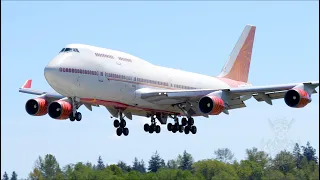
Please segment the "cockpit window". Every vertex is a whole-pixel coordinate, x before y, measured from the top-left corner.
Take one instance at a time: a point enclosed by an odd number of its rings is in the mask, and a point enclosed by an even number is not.
[[[76,52],[80,53],[78,49],[76,48],[64,48],[58,53],[65,52]]]
[[[64,52],[71,52],[72,50],[72,48],[65,48]]]

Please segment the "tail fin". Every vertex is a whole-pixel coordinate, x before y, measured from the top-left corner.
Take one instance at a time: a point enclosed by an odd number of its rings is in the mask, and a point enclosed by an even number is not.
[[[251,25],[246,25],[241,35],[230,56],[229,55],[229,60],[227,61],[218,77],[226,78],[234,80],[243,82],[247,82],[248,80],[249,71],[250,67],[251,57],[253,46],[256,27]]]

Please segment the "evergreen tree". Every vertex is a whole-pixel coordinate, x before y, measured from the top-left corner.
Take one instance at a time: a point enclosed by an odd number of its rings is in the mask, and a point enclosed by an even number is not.
[[[151,159],[149,161],[149,165],[148,170],[152,172],[157,172],[157,170],[164,167],[165,166],[165,162],[164,161],[160,156],[157,151],[156,151],[154,155],[152,155]]]
[[[2,180],[9,180],[9,176],[8,176],[7,172],[4,172],[4,174]]]
[[[191,154],[187,153],[185,149],[183,153],[184,154],[178,156],[178,161],[177,159],[178,164],[178,168],[182,170],[190,170],[192,169],[193,161],[193,156],[192,158]]]
[[[146,169],[145,164],[143,160],[144,159],[142,159],[139,164],[139,172],[144,173],[146,172]]]
[[[298,143],[296,143],[293,150],[293,153],[292,153],[294,157],[296,166],[298,169],[301,169],[301,162],[303,158],[303,155],[301,153],[301,149]]]
[[[135,158],[133,162],[132,170],[137,171],[141,173],[145,173],[146,171],[144,161],[142,160],[141,159],[140,163],[136,157]]]
[[[131,167],[126,164],[125,162],[121,161],[119,161],[117,165],[120,169],[122,169],[124,173],[129,172],[131,171]]]
[[[51,155],[52,154],[47,154],[43,160],[42,157],[39,156],[38,160],[36,162],[35,169],[38,169],[41,173],[44,179],[56,179],[54,178],[63,172],[61,170],[59,164],[56,159],[55,156]]]
[[[17,180],[17,176],[18,176],[15,171],[13,171],[11,176],[10,180]]]
[[[313,148],[310,144],[310,142],[307,142],[307,146],[306,147],[302,146],[303,151],[303,155],[307,158],[308,162],[313,161],[317,164],[318,164],[318,159],[316,155],[316,149]]]
[[[105,166],[101,157],[100,155],[98,158],[98,163],[96,167],[98,170],[102,170],[106,167]]]

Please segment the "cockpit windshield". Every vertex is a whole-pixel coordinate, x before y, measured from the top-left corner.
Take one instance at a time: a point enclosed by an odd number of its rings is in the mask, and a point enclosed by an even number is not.
[[[67,52],[76,52],[80,53],[78,49],[76,48],[64,48],[58,53]]]

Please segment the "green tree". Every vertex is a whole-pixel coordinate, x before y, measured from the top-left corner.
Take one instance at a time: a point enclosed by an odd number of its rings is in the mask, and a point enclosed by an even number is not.
[[[44,178],[41,172],[38,168],[34,168],[32,172],[29,173],[29,179],[32,180],[44,180]]]
[[[286,151],[282,151],[278,153],[273,160],[273,167],[277,170],[281,171],[282,172],[286,175],[288,172],[292,171],[295,166],[295,162],[294,157],[290,152]]]
[[[261,165],[257,162],[249,160],[242,160],[237,170],[238,175],[240,179],[248,180],[261,179],[263,175],[263,169]]]
[[[212,178],[214,179],[225,178],[229,180],[238,179],[239,179],[235,170],[231,164],[226,164],[222,162],[215,160],[200,160],[202,161],[195,162],[193,165],[194,173],[197,178],[198,179],[202,179],[211,180]]]
[[[296,143],[293,150],[293,153],[292,153],[294,157],[296,166],[297,168],[301,169],[301,162],[303,158],[303,155],[301,153],[301,149],[298,143]]]
[[[3,180],[9,180],[9,176],[8,176],[7,172],[4,172],[2,179]]]
[[[261,179],[264,180],[276,180],[285,179],[285,175],[280,171],[278,170],[268,170],[265,174],[263,178]]]
[[[302,146],[303,151],[303,155],[307,158],[308,162],[313,161],[316,163],[318,163],[318,159],[316,155],[316,149],[313,148],[310,144],[310,142],[307,142],[307,146]]]
[[[223,149],[219,149],[215,151],[214,150],[215,158],[216,160],[226,163],[232,163],[234,160],[234,155],[230,149],[226,148],[221,148]]]
[[[254,147],[251,149],[246,149],[247,159],[247,160],[255,162],[259,164],[263,169],[267,167],[270,162],[271,159],[267,153],[263,151],[258,151],[258,149]]]
[[[14,171],[13,170],[10,180],[17,180],[18,175],[16,175],[18,174]]]
[[[152,172],[157,172],[157,170],[164,167],[165,166],[165,162],[164,161],[160,156],[157,151],[152,155],[152,156],[150,160],[149,161],[149,165],[148,170]]]
[[[167,168],[170,169],[177,169],[178,167],[177,161],[173,159],[172,160],[168,160],[167,164]]]
[[[185,150],[182,155],[183,156],[179,155],[177,159],[178,168],[184,170],[190,170],[192,169],[193,161],[194,161],[192,155],[186,152],[186,150]]]
[[[129,172],[131,171],[131,167],[128,165],[123,161],[119,161],[117,165],[119,168],[123,170],[123,172],[126,172],[124,173]]]
[[[60,168],[59,164],[54,156],[50,154],[46,154],[44,160],[40,155],[39,157],[35,164],[35,169],[39,170],[43,178],[47,180],[57,179],[57,177],[61,178],[62,174],[62,172]]]
[[[95,167],[99,170],[101,170],[105,169],[105,166],[101,157],[100,155],[98,158],[97,166]]]
[[[133,162],[132,170],[137,171],[141,173],[145,173],[146,171],[145,165],[143,160],[140,161],[140,163],[136,157],[135,158]]]

